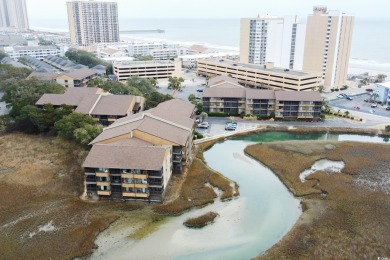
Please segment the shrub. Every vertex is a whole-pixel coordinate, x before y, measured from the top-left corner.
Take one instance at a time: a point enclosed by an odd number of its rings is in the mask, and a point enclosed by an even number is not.
[[[386,125],[385,128],[386,131],[389,132],[390,132],[390,125]]]
[[[204,135],[203,134],[196,131],[195,131],[194,135],[194,139],[200,139],[204,138]]]
[[[270,116],[268,115],[259,115],[258,114],[257,119],[262,120],[266,120],[270,119]]]
[[[187,219],[183,224],[188,227],[191,228],[201,228],[213,222],[214,220],[218,215],[217,213],[213,212],[209,212],[201,216],[194,218]]]

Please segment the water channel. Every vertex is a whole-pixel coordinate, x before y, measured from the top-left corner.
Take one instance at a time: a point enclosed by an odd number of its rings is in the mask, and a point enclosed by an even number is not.
[[[91,258],[134,259],[249,259],[264,252],[280,240],[295,224],[301,213],[299,200],[294,197],[274,174],[271,170],[245,155],[243,151],[246,146],[260,142],[265,142],[295,140],[312,140],[353,141],[383,143],[390,141],[386,138],[345,134],[300,134],[284,132],[268,132],[229,139],[218,143],[203,154],[208,165],[239,184],[240,196],[232,201],[215,203],[204,208],[191,211],[180,216],[171,218],[155,232],[139,242],[128,241],[103,252],[95,253]],[[202,229],[189,229],[183,226],[183,222],[190,217],[195,217],[209,211],[214,211],[220,214],[215,223]]]

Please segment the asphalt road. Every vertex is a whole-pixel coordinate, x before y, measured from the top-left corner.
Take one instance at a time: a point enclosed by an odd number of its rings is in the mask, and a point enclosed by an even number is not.
[[[355,121],[346,119],[328,119],[322,122],[287,122],[279,121],[275,122],[269,121],[254,121],[242,120],[237,117],[237,130],[242,130],[251,128],[259,126],[270,125],[300,127],[341,127],[358,128],[362,128],[379,125],[387,122],[390,123],[390,121],[383,120],[382,118],[377,118],[367,119],[362,122]],[[195,130],[207,136],[211,136],[220,135],[231,131],[225,131],[225,124],[230,119],[226,118],[214,117],[209,117],[204,120],[210,124],[210,127],[207,129],[202,129],[198,128]]]

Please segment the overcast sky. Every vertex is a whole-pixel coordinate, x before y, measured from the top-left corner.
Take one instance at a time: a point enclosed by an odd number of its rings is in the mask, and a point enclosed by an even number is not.
[[[298,15],[303,18],[312,12],[313,5],[327,5],[329,10],[340,10],[354,15],[358,18],[365,18],[382,19],[389,18],[390,0],[322,0],[321,2],[312,0],[117,0],[119,9],[119,19],[140,18],[227,18],[254,17],[259,13],[262,14],[268,13],[279,16],[286,15]],[[45,19],[63,19],[67,20],[66,0],[26,0],[27,4],[28,12],[31,24],[38,20]]]

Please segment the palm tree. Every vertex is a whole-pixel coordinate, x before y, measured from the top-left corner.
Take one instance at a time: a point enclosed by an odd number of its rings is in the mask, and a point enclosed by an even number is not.
[[[154,78],[148,78],[148,79],[153,87],[158,88],[159,88],[158,83],[158,81]]]
[[[202,119],[202,123],[208,116],[208,114],[206,112],[202,112],[200,115]]]
[[[377,78],[380,82],[384,82],[387,76],[388,75],[383,74],[379,74],[378,73]]]
[[[349,112],[349,111],[345,111],[344,113],[346,117],[347,116],[348,118]]]
[[[376,98],[380,97],[379,96],[379,94],[375,93],[374,94],[373,92],[372,97],[374,100],[374,102],[376,102]]]
[[[180,84],[184,82],[184,79],[181,77],[177,78],[179,77],[169,77],[168,82],[169,80],[168,89],[180,90],[182,88],[182,84]]]

